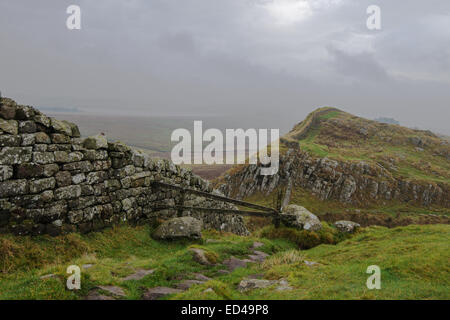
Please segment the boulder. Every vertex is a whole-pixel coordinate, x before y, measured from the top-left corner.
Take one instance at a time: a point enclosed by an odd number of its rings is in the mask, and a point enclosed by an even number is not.
[[[347,221],[343,220],[341,221],[336,221],[334,224],[339,231],[347,233],[352,233],[356,231],[360,226],[361,225],[352,221]]]
[[[316,231],[321,229],[322,225],[318,217],[310,212],[306,208],[296,205],[287,205],[282,211],[280,217],[283,222],[286,226],[291,227],[302,229],[310,231]]]
[[[176,217],[178,218],[173,218],[164,222],[157,228],[153,234],[153,238],[158,239],[175,239],[184,238],[193,239],[197,239],[201,238],[202,221],[201,221],[191,217]]]

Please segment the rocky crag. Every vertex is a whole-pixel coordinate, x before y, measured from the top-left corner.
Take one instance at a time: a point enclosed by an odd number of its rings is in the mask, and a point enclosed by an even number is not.
[[[0,102],[0,232],[12,232],[18,235],[37,234],[47,233],[53,235],[74,231],[85,232],[96,230],[125,221],[138,224],[154,218],[168,219],[177,215],[175,210],[152,210],[154,206],[174,205],[180,196],[178,191],[151,187],[151,181],[160,181],[208,192],[215,192],[208,182],[195,175],[190,171],[175,165],[167,160],[153,158],[142,152],[133,149],[119,142],[108,142],[104,135],[82,138],[78,128],[75,124],[46,116],[35,108],[16,104],[12,99],[2,98]],[[241,216],[206,213],[196,213],[185,211],[183,216],[192,216],[203,221],[203,228],[212,228],[242,234],[248,233]],[[209,208],[230,208],[231,205],[197,196],[185,195],[185,206],[199,206]]]
[[[278,173],[272,176],[260,176],[261,165],[245,165],[233,168],[216,181],[217,186],[226,195],[242,199],[259,192],[267,196],[278,187],[293,184],[293,188],[301,188],[313,194],[321,200],[336,200],[346,204],[363,207],[369,204],[390,201],[408,202],[418,206],[429,206],[433,205],[450,208],[450,173],[449,169],[450,152],[449,143],[430,132],[410,129],[394,125],[383,124],[353,116],[334,108],[324,108],[311,113],[305,120],[294,127],[292,131],[280,139],[280,167]]]

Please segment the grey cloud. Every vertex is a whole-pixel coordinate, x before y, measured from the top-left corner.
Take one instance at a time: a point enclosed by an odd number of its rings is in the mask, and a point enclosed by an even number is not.
[[[262,1],[220,0],[129,0],[31,1],[0,1],[0,88],[3,93],[25,103],[57,107],[74,107],[101,112],[147,115],[165,114],[174,115],[238,115],[252,126],[258,117],[260,122],[288,129],[316,107],[331,105],[365,117],[393,116],[404,124],[432,129],[450,134],[447,122],[450,78],[450,3],[446,0],[377,1],[382,10],[382,31],[372,32],[365,27],[367,6],[374,3],[368,0],[310,0],[311,14],[300,19],[292,19],[293,10],[281,9],[271,13],[270,6],[284,0]],[[68,31],[65,27],[65,7],[76,2],[82,7],[82,31]],[[289,24],[279,24],[284,14]]]

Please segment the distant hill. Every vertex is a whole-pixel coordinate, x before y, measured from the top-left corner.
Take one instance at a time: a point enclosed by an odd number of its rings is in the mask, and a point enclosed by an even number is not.
[[[450,142],[429,131],[417,130],[358,117],[335,108],[319,108],[308,115],[305,120],[299,123],[287,134],[280,139],[281,160],[278,175],[266,177],[259,175],[258,166],[252,165],[235,166],[214,182],[227,194],[241,198],[251,198],[257,201],[265,199],[269,202],[275,191],[284,188],[292,182],[291,202],[309,206],[309,209],[321,212],[344,211],[350,208],[363,208],[395,213],[401,210],[427,213],[431,211],[449,213],[450,201]]]

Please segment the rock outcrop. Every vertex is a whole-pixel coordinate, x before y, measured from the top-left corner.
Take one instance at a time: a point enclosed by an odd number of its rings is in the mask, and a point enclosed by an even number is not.
[[[297,149],[291,148],[284,154],[280,156],[280,165],[278,173],[272,176],[259,175],[262,165],[246,165],[232,174],[225,174],[218,188],[226,195],[240,199],[250,196],[257,192],[268,195],[279,186],[285,186],[289,183],[293,183],[293,188],[304,188],[322,200],[337,200],[343,203],[358,205],[364,205],[370,202],[396,200],[415,203],[422,206],[438,205],[450,208],[450,190],[449,185],[442,183],[410,180],[396,178],[386,169],[380,165],[376,165],[361,161],[350,161],[346,162],[325,158],[314,157],[307,152]]]
[[[161,181],[206,192],[214,192],[208,182],[195,175],[190,171],[175,165],[170,161],[151,157],[147,154],[133,149],[119,142],[108,142],[105,136],[99,135],[85,139],[81,138],[78,127],[72,123],[48,117],[36,109],[29,106],[18,105],[10,99],[2,98],[0,102],[0,232],[12,232],[19,235],[47,233],[53,235],[74,231],[88,232],[125,221],[135,224],[156,218],[167,219],[177,216],[176,210],[164,210],[154,211],[152,207],[174,205],[181,196],[178,191],[152,187],[152,181]],[[200,213],[185,211],[182,216],[191,216],[202,221],[204,228],[210,228],[242,234],[249,234],[241,216]],[[185,204],[191,206],[199,206],[207,208],[232,208],[227,204],[192,195],[186,195]]]

